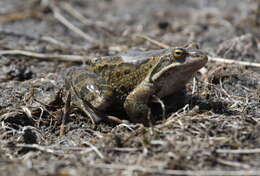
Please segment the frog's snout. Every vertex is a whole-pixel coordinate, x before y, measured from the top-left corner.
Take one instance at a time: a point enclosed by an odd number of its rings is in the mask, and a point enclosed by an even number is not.
[[[186,64],[191,66],[191,68],[194,68],[192,69],[197,70],[201,68],[207,63],[208,59],[208,57],[206,53],[201,51],[193,51],[189,52],[188,58],[186,60]]]
[[[202,58],[207,57],[207,54],[205,52],[199,51],[195,51],[193,52],[189,52],[189,54],[191,57],[195,57],[200,58],[198,57]]]
[[[205,62],[205,64],[208,60],[208,57],[206,53],[201,51],[197,51],[193,52],[189,52],[189,56],[191,59],[192,60],[200,60]]]

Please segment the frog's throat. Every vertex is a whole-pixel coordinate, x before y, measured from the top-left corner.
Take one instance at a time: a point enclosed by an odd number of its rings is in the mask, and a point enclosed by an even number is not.
[[[170,69],[173,69],[182,64],[180,63],[176,63],[178,62],[174,63],[165,67],[158,73],[154,72],[155,69],[151,70],[153,71],[148,75],[148,78],[149,82],[153,82],[157,80],[162,74],[163,73]]]

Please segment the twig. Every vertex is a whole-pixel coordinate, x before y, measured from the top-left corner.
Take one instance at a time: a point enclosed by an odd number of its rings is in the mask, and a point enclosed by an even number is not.
[[[131,127],[135,127],[137,125],[131,125],[123,123],[120,124],[116,126],[112,129],[112,133],[115,129],[122,127],[125,127],[131,131],[132,132],[134,132],[134,129]]]
[[[134,148],[118,148],[114,147],[116,148],[106,148],[107,150],[112,151],[125,152],[134,152],[139,151],[142,149]]]
[[[27,107],[23,106],[21,107],[23,111],[27,116],[28,118],[32,118],[32,113],[30,109]]]
[[[86,141],[82,144],[84,144],[87,145],[95,151],[98,156],[102,159],[104,159],[105,158],[103,154],[96,148],[98,147],[96,147],[92,144]]]
[[[224,165],[235,167],[237,167],[245,169],[250,169],[250,165],[243,163],[236,162],[234,161],[230,161],[222,159],[218,158],[220,159],[215,160],[218,162]]]
[[[17,12],[9,14],[3,15],[5,16],[0,16],[0,23],[11,22],[9,21],[19,20],[31,17],[37,16],[40,14],[36,11],[28,10],[24,10],[26,11]]]
[[[55,18],[67,27],[74,32],[85,39],[86,40],[92,43],[98,44],[97,40],[96,40],[89,35],[85,33],[80,29],[71,23],[61,14],[59,9],[55,7],[52,7],[52,8],[54,15]]]
[[[34,149],[38,149],[36,150],[42,151],[44,152],[53,154],[58,155],[63,155],[63,152],[56,151],[47,147],[36,144],[17,144],[16,147],[29,148]]]
[[[101,153],[99,151],[97,152],[96,148],[92,146],[88,147],[90,148],[82,147],[63,147],[57,148],[57,149],[46,146],[42,146],[38,144],[17,144],[16,147],[28,148],[37,150],[48,153],[60,156],[64,156],[65,152],[68,151],[76,151],[81,153],[87,153],[93,151],[95,151],[99,157]],[[102,154],[101,156],[103,156]]]
[[[70,50],[72,49],[74,51],[81,51],[89,49],[86,47],[79,46],[74,44],[70,44],[66,43],[66,44],[50,36],[36,36],[29,34],[22,33],[15,31],[7,29],[4,29],[0,28],[0,33],[4,35],[12,36],[13,37],[17,37],[21,38],[21,37],[25,38],[29,40],[37,40],[42,42],[46,42],[59,47],[65,50]],[[8,48],[6,47],[5,47],[6,49]]]
[[[71,94],[70,91],[67,95],[66,101],[65,104],[64,111],[62,117],[62,122],[60,126],[60,131],[59,135],[62,136],[66,135],[65,134],[66,122],[68,118],[71,108]]]
[[[257,148],[253,149],[239,149],[235,150],[225,149],[217,149],[216,152],[219,153],[224,153],[239,154],[251,154],[260,153],[260,148]]]
[[[243,61],[240,61],[229,59],[217,57],[208,57],[209,61],[219,62],[221,63],[234,64],[246,66],[256,67],[260,67],[260,63],[256,63]],[[136,36],[142,39],[146,40],[162,48],[168,48],[171,46],[162,43],[150,38],[150,37],[143,35],[138,35]]]
[[[174,170],[166,169],[152,168],[144,167],[137,165],[132,165],[112,164],[98,164],[96,163],[91,165],[92,167],[99,168],[113,169],[120,170],[127,170],[136,171],[154,174],[176,175],[197,175],[204,176],[202,175],[211,176],[236,176],[242,176],[246,175],[250,176],[255,175],[259,175],[260,171],[260,170],[237,170],[233,171],[215,170]]]
[[[183,117],[179,114],[186,113],[187,111],[188,108],[189,110],[189,106],[187,103],[185,106],[174,113],[162,124],[157,125],[156,127],[158,128],[162,128],[169,125],[170,124],[171,124],[177,120],[178,118]]]
[[[50,36],[43,36],[37,40],[43,40],[41,41],[47,42],[51,44],[55,45],[66,50],[70,49],[70,50],[72,49],[74,51],[79,51],[86,50],[87,48],[73,44],[67,44],[66,42],[66,44]]]
[[[136,37],[146,40],[162,48],[168,48],[171,46],[162,43],[153,39],[152,39],[149,37],[145,35],[136,35]]]
[[[106,27],[105,24],[100,21],[94,21],[96,22],[91,21],[85,17],[80,13],[79,12],[79,11],[75,9],[68,3],[62,3],[62,5],[63,9],[75,18],[85,25],[92,26],[96,26],[101,27],[106,29],[107,25]]]
[[[256,67],[260,67],[260,63],[248,62],[244,61],[240,61],[229,59],[222,58],[218,57],[209,57],[209,60],[212,61],[223,63],[232,64],[234,64],[246,66]]]
[[[31,57],[35,57],[41,59],[49,60],[56,59],[60,61],[75,61],[73,62],[78,61],[76,62],[85,61],[90,61],[91,59],[84,56],[74,55],[66,55],[52,54],[38,53],[29,51],[21,50],[0,50],[0,56],[3,55],[22,55]]]

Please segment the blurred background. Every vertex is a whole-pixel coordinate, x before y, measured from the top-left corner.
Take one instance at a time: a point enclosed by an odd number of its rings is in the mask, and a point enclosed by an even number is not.
[[[259,55],[259,50],[245,51],[251,56],[239,55],[235,55],[223,53],[221,45],[225,41],[246,35],[246,43],[253,41],[255,47],[259,46],[260,6],[260,2],[256,0],[162,0],[140,0],[136,1],[124,0],[74,0],[70,1],[30,0],[23,1],[17,0],[2,0],[0,3],[0,34],[4,35],[4,31],[30,36],[35,38],[50,37],[67,45],[74,45],[84,49],[92,47],[95,42],[101,44],[103,48],[111,48],[104,53],[99,53],[109,55],[112,51],[117,52],[131,48],[146,49],[155,48],[159,46],[150,46],[149,42],[145,42],[139,39],[135,35],[146,35],[171,46],[181,45],[189,41],[195,41],[200,43],[202,47],[212,54],[231,57],[237,59],[246,59],[255,60]],[[48,47],[40,44],[36,46],[34,41],[31,42],[20,39],[14,43],[2,37],[1,44],[11,48],[20,48],[40,51],[45,49],[50,50],[53,46]],[[63,19],[82,31],[77,32],[66,25]]]

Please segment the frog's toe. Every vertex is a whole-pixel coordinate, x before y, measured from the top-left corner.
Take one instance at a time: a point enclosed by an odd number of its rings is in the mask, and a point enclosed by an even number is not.
[[[80,103],[81,109],[82,111],[83,109],[83,111],[90,119],[93,124],[94,124],[98,123],[104,119],[104,117],[96,112],[95,110],[84,103],[82,103],[81,105]]]

